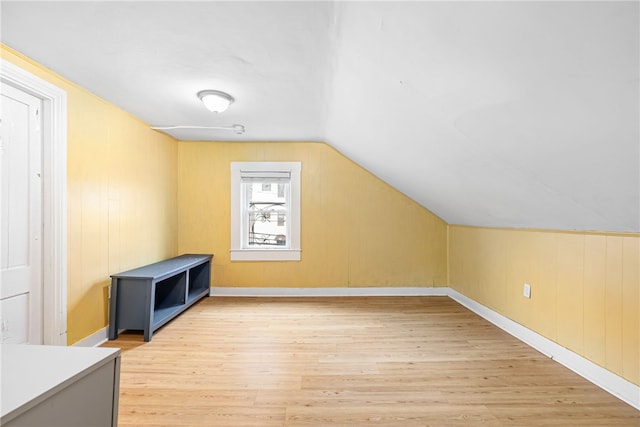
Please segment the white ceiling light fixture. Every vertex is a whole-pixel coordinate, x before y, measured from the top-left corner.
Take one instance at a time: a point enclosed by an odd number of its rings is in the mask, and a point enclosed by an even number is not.
[[[198,92],[197,96],[202,101],[206,108],[212,112],[217,113],[223,112],[234,102],[234,98],[225,92],[214,90],[205,90]],[[245,126],[238,124],[231,125],[165,125],[151,126],[152,129],[162,131],[188,130],[231,131],[237,134],[241,134],[245,133]]]
[[[230,95],[224,92],[215,90],[205,90],[198,92],[197,97],[202,101],[206,108],[212,112],[217,113],[222,113],[234,102],[234,98]]]

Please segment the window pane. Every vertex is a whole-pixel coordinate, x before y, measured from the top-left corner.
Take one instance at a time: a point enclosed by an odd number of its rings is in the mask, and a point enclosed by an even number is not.
[[[287,247],[288,226],[287,219],[289,206],[286,199],[289,184],[275,181],[261,180],[257,182],[247,182],[243,184],[246,192],[245,221],[247,228],[246,241],[247,247],[282,246]]]

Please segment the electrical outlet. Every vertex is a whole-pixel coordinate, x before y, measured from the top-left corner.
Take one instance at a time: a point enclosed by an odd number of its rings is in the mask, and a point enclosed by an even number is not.
[[[527,298],[531,298],[531,285],[527,283],[524,284],[523,292],[523,296]]]

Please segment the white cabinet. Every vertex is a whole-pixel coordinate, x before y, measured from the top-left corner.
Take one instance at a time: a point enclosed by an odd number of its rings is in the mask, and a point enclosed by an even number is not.
[[[1,344],[0,349],[1,383],[0,408],[1,412],[0,425],[10,427],[28,426],[69,427],[117,426],[120,362],[120,350],[111,348],[96,348]]]

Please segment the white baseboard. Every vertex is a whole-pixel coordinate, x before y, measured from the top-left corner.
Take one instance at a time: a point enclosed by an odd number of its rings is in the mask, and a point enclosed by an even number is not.
[[[97,331],[91,335],[73,344],[73,346],[86,347],[96,347],[102,344],[108,340],[108,326]]]
[[[511,335],[556,361],[606,391],[634,407],[640,410],[640,387],[609,371],[560,345],[517,323],[448,287],[450,299],[451,298],[475,313],[507,332]]]
[[[371,287],[317,288],[268,288],[246,287],[212,287],[210,290],[210,296],[245,297],[333,297],[356,296],[448,296],[448,287]]]

